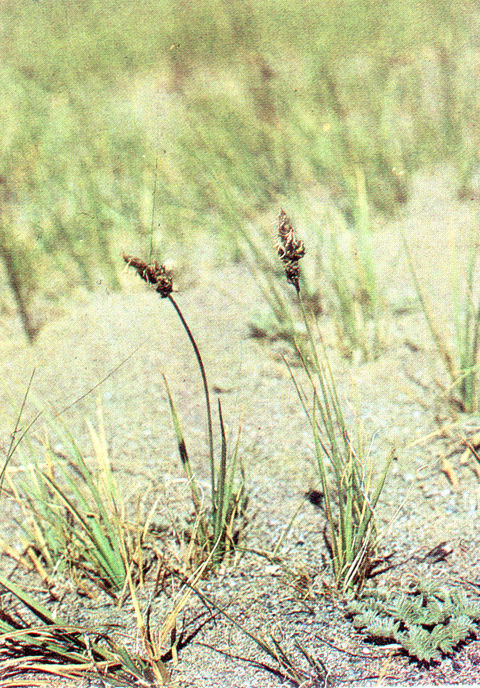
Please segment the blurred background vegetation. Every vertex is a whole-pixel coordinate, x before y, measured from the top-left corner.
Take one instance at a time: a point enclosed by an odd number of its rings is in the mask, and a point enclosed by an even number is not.
[[[100,281],[111,289],[118,289],[122,249],[147,255],[153,240],[155,256],[161,258],[163,245],[211,239],[218,260],[238,257],[238,241],[243,228],[276,211],[285,197],[297,204],[313,190],[335,204],[347,222],[355,222],[358,170],[362,171],[371,210],[390,216],[408,199],[411,176],[418,168],[446,160],[457,171],[459,195],[471,194],[479,147],[480,13],[474,0],[455,3],[445,0],[333,0],[298,2],[291,0],[91,0],[5,0],[0,4],[1,59],[0,160],[0,310],[20,312],[27,336],[35,336],[35,313],[39,305],[79,286],[92,290]]]

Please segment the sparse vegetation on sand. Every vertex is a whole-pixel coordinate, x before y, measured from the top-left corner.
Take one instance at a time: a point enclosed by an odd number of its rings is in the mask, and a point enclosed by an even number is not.
[[[291,0],[146,0],[63,2],[52,0],[6,0],[0,4],[0,35],[4,38],[0,75],[0,435],[0,686],[217,688],[336,687],[343,685],[470,685],[480,683],[480,443],[479,412],[480,275],[478,269],[480,81],[479,7],[473,1],[417,0],[295,2]]]

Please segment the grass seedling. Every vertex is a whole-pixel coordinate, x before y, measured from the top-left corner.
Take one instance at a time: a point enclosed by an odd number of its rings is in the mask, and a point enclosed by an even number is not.
[[[427,297],[423,292],[406,238],[402,235],[404,246],[412,278],[419,302],[438,353],[451,381],[451,400],[465,412],[471,413],[478,409],[478,359],[480,343],[480,301],[475,302],[474,290],[478,253],[478,230],[472,228],[468,244],[467,263],[463,287],[457,266],[458,256],[452,255],[452,272],[454,276],[452,285],[454,313],[455,349],[452,351],[442,330],[436,319]]]
[[[293,382],[313,433],[316,460],[323,490],[328,534],[326,541],[332,560],[336,587],[343,591],[361,585],[373,566],[376,547],[375,511],[393,455],[391,453],[375,485],[373,475],[373,466],[360,440],[353,442],[345,421],[334,378],[320,332],[316,331],[320,344],[315,341],[314,331],[302,300],[299,263],[305,252],[304,243],[298,240],[287,216],[282,209],[279,217],[277,230],[278,234],[277,252],[283,264],[287,280],[295,288],[308,336],[307,344],[298,341],[297,349],[305,371],[312,397],[311,401],[289,367]]]
[[[159,265],[156,261],[149,265],[140,259],[124,255],[125,262],[135,268],[140,276],[147,284],[156,285],[156,290],[162,298],[167,298],[174,308],[186,332],[193,349],[202,379],[205,402],[211,488],[211,499],[209,509],[204,508],[201,492],[195,477],[191,464],[178,414],[165,377],[164,379],[181,462],[184,468],[191,488],[193,505],[198,524],[197,535],[200,548],[204,555],[210,556],[213,569],[223,561],[234,547],[241,527],[240,522],[244,519],[247,500],[244,489],[243,480],[239,488],[235,488],[238,452],[238,440],[230,457],[228,451],[221,402],[218,400],[218,412],[221,447],[218,462],[215,456],[212,414],[209,387],[204,364],[197,344],[180,308],[172,295],[173,286],[172,279],[163,265]]]

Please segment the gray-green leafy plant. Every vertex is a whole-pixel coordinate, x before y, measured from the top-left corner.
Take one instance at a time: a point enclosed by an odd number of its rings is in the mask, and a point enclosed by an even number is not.
[[[470,599],[460,588],[447,588],[432,581],[414,581],[408,590],[400,592],[383,589],[365,592],[360,599],[350,602],[347,609],[355,627],[364,631],[370,638],[379,641],[396,643],[411,656],[422,662],[428,662],[440,658],[442,654],[451,654],[459,644],[477,632],[480,622],[480,598]]]
[[[295,287],[308,337],[306,344],[298,340],[297,348],[308,382],[309,394],[307,394],[289,366],[290,373],[300,401],[313,433],[316,463],[318,468],[324,497],[327,526],[327,541],[333,564],[335,585],[343,591],[362,584],[373,566],[377,548],[375,512],[393,456],[391,452],[378,477],[374,476],[373,463],[360,438],[354,439],[347,426],[335,382],[320,331],[313,327],[302,300],[299,263],[305,252],[303,242],[297,239],[286,213],[282,209],[278,222],[278,254],[284,266],[287,281]]]
[[[165,377],[164,378],[180,459],[189,482],[196,519],[195,533],[202,556],[206,556],[214,569],[233,551],[246,519],[247,496],[245,492],[243,473],[240,481],[237,480],[238,466],[238,440],[230,453],[227,443],[221,403],[218,399],[218,412],[220,435],[220,457],[216,459],[214,444],[213,422],[209,387],[204,364],[197,343],[181,310],[172,295],[172,278],[163,265],[159,265],[157,261],[149,264],[140,259],[124,255],[125,262],[135,268],[140,277],[150,285],[155,285],[160,296],[169,300],[177,314],[192,346],[202,379],[205,403],[211,489],[209,508],[205,508],[200,489],[192,467],[179,417]]]

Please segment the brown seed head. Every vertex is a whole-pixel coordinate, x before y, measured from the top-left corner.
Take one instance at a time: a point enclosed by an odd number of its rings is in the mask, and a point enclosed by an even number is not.
[[[299,282],[300,268],[298,263],[305,253],[305,247],[303,241],[297,239],[295,235],[295,231],[291,225],[288,217],[282,208],[278,220],[276,249],[281,261],[284,265],[287,281],[294,286],[299,292]]]
[[[159,264],[158,261],[153,261],[150,265],[141,259],[123,254],[123,258],[127,265],[135,268],[140,277],[149,284],[156,285],[156,291],[164,298],[168,297],[173,289],[173,281],[171,276],[167,271],[164,265]]]

